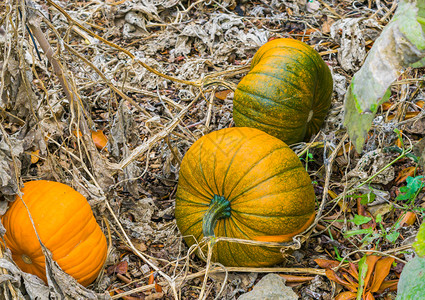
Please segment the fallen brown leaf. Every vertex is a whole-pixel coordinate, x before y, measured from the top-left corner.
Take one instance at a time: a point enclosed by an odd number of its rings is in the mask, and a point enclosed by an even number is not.
[[[227,95],[231,93],[232,91],[228,89],[220,91],[219,91],[215,93],[215,97],[220,100],[222,100],[222,101],[226,99]]]
[[[36,150],[36,151],[31,152],[31,164],[34,164],[38,162],[39,160],[39,154],[40,150]]]
[[[394,258],[390,257],[384,257],[377,261],[375,267],[374,275],[370,287],[370,292],[374,293],[378,291],[386,277],[389,273],[393,262],[394,262]]]
[[[405,214],[403,215],[400,221],[400,225],[406,225],[410,226],[414,224],[417,218],[416,213],[409,211]]]
[[[92,131],[92,138],[94,143],[97,148],[98,149],[100,150],[106,147],[108,140],[106,136],[104,135],[103,130],[99,130],[95,131]]]
[[[352,292],[357,292],[357,287],[356,287],[352,285],[347,281],[346,281],[338,276],[335,271],[331,270],[332,269],[327,269],[325,273],[328,278],[329,279],[337,283],[342,285]]]
[[[329,269],[337,267],[340,263],[339,261],[325,259],[321,259],[319,258],[314,260],[318,266],[319,265],[321,268],[328,269]]]
[[[284,277],[287,283],[302,283],[307,282],[315,278],[311,276],[299,276],[283,274],[279,274],[279,276]]]
[[[336,296],[335,300],[351,300],[356,299],[357,294],[354,292],[344,292],[342,293],[341,293],[337,296]]]
[[[407,177],[412,176],[414,175],[416,168],[417,167],[411,166],[413,167],[408,167],[401,170],[398,174],[395,180],[396,184],[398,185],[406,181]]]

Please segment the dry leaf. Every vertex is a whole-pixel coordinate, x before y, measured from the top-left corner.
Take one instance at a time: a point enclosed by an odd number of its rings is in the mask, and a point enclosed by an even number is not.
[[[393,262],[394,262],[394,258],[390,257],[385,257],[380,259],[380,260],[376,262],[372,283],[370,286],[370,292],[374,293],[378,291],[385,278],[389,273]]]
[[[359,275],[358,272],[357,268],[354,264],[350,262],[349,265],[348,273],[354,277],[354,278],[358,278]]]
[[[408,212],[405,213],[407,214],[404,214],[400,222],[400,225],[406,225],[410,226],[414,224],[416,220],[417,217],[415,213],[410,211]]]
[[[381,257],[376,255],[368,255],[366,259],[366,263],[368,266],[367,272],[364,280],[364,284],[365,290],[364,290],[365,292],[368,286],[369,282],[369,281],[374,270],[375,266],[375,265],[377,262]]]
[[[345,153],[349,153],[350,151],[354,149],[354,147],[352,143],[350,142],[345,144],[344,145],[338,152],[337,156],[341,156]]]
[[[381,109],[384,111],[386,111],[390,109],[393,104],[394,103],[389,102],[385,102],[381,105]]]
[[[367,300],[375,300],[375,299],[371,292],[366,292],[364,299]]]
[[[321,259],[319,258],[314,260],[321,268],[328,269],[334,268],[339,266],[340,262],[338,261],[325,259]]]
[[[418,107],[423,108],[424,108],[425,102],[424,100],[420,100],[415,103]]]
[[[393,291],[397,290],[398,281],[400,280],[396,279],[395,280],[391,280],[385,281],[382,283],[380,289],[376,292],[381,293],[388,289],[388,290]]]
[[[32,151],[31,154],[31,164],[34,164],[38,162],[39,160],[39,156],[40,150],[35,150],[37,151]]]
[[[337,300],[351,300],[356,299],[357,295],[355,292],[344,292],[340,294],[334,299]]]
[[[219,91],[215,93],[215,97],[220,100],[222,100],[222,101],[226,99],[227,95],[231,93],[232,91],[228,89],[220,91]]]
[[[420,112],[416,111],[412,111],[414,112],[406,112],[404,120],[407,120],[412,118],[418,115]]]
[[[416,169],[417,168],[412,166],[412,167],[405,168],[401,170],[395,180],[397,185],[398,185],[404,182],[408,178],[406,177],[413,176],[414,174]]]
[[[115,272],[119,274],[123,274],[127,273],[128,269],[128,262],[126,261],[122,261],[120,262],[116,265],[114,269],[115,269]]]
[[[329,280],[331,280],[337,283],[342,285],[352,292],[357,292],[357,287],[354,286],[348,282],[340,278],[336,273],[336,272],[330,269],[327,269],[325,273]]]
[[[108,142],[108,140],[106,136],[104,135],[103,130],[98,130],[96,131],[91,131],[93,141],[97,149],[101,150],[105,148]]]
[[[314,277],[308,276],[297,276],[293,275],[279,274],[279,276],[283,277],[286,281],[288,283],[302,283],[307,282],[313,279],[314,279]]]

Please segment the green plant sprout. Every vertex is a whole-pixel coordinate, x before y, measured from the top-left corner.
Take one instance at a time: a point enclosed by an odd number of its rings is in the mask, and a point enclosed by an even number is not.
[[[336,260],[341,261],[343,261],[343,259],[340,254],[338,248],[334,245],[332,243],[332,246],[334,249],[336,257]],[[331,232],[330,228],[328,228],[328,230],[329,236],[332,241],[334,241],[334,239]],[[349,262],[348,260],[344,260],[344,262],[348,263]]]
[[[309,153],[309,149],[307,149],[305,153],[306,153],[306,154],[305,158],[300,157],[301,162],[302,161],[305,161],[305,168],[307,172],[308,170],[308,164],[309,162],[313,162],[314,160],[313,155],[310,151]]]
[[[360,198],[361,199],[360,202],[362,205],[366,205],[375,201],[376,197],[376,195],[373,191],[372,187],[369,186],[370,192],[368,193],[356,194],[346,195],[349,197],[356,199]]]
[[[406,181],[407,185],[399,188],[400,194],[394,199],[401,201],[405,201],[407,205],[408,205],[414,202],[418,195],[424,187],[424,180],[423,182],[424,177],[422,174],[421,176],[411,177],[407,177]]]
[[[371,227],[363,229],[353,230],[348,231],[344,233],[344,237],[349,238],[358,235],[364,235],[361,241],[363,245],[370,244],[376,241],[378,245],[380,241],[385,239],[391,243],[395,243],[398,238],[400,234],[398,230],[400,227],[401,218],[392,226],[386,230],[383,224],[382,215],[378,214],[375,219],[376,224],[378,225],[379,231]],[[371,221],[373,219],[370,217],[362,216],[356,214],[352,220],[349,220],[358,226],[365,224]]]

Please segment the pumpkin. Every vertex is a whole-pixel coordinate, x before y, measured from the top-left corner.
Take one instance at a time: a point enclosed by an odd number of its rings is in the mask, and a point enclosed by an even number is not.
[[[332,77],[329,68],[314,49],[302,42],[294,39],[281,38],[272,40],[263,45],[254,55],[249,73],[240,81],[234,94],[233,109],[233,116],[236,126],[257,128],[274,136],[289,144],[305,141],[318,132],[330,107],[333,87]]]
[[[224,237],[267,242],[292,242],[292,237],[305,231],[314,220],[315,214],[315,196],[312,183],[296,154],[282,141],[257,129],[252,128],[234,127],[213,132],[204,136],[195,142],[187,152],[182,160],[176,195],[175,215],[178,228],[189,246],[207,236]],[[212,260],[228,266],[265,267],[284,261],[278,247],[269,247],[262,245],[251,245],[226,241],[219,241],[213,246]]]
[[[22,190],[23,196],[22,200],[17,196],[14,202],[10,204],[8,210],[2,218],[2,222],[6,230],[5,239],[7,247],[11,250],[13,259],[22,271],[36,275],[47,282],[45,267],[45,258],[28,214],[28,210],[34,222],[35,227],[42,243],[50,250],[53,258],[64,271],[75,278],[80,284],[87,286],[95,280],[103,266],[107,253],[107,246],[106,239],[95,219],[90,206],[84,196],[65,184],[41,180],[26,182]],[[23,199],[28,209],[23,205]]]

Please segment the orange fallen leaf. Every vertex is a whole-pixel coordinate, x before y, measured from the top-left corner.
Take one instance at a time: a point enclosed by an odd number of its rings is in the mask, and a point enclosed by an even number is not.
[[[382,256],[372,255],[368,255],[366,259],[366,263],[368,266],[367,272],[364,281],[364,288],[365,286],[364,292],[365,292],[370,280],[373,272],[375,268],[375,265],[377,262],[381,257]]]
[[[338,150],[337,156],[341,156],[345,153],[349,153],[350,151],[354,149],[354,147],[352,143],[350,142],[345,144],[344,145],[339,151]]]
[[[96,131],[91,131],[92,133],[92,138],[95,145],[99,150],[101,150],[105,148],[107,144],[108,140],[106,136],[104,135],[103,130],[98,130]]]
[[[228,89],[220,91],[219,91],[215,93],[215,97],[220,100],[222,100],[222,101],[226,99],[227,95],[231,93],[232,91]]]
[[[398,174],[395,180],[397,185],[398,185],[404,182],[408,178],[406,177],[412,176],[414,175],[416,168],[417,167],[411,166],[413,167],[408,167],[401,170]]]
[[[375,300],[375,299],[371,292],[366,292],[364,299],[367,300]]]
[[[339,261],[324,259],[322,259],[319,258],[314,260],[318,266],[319,265],[321,268],[328,269],[334,268],[339,266],[340,262]]]
[[[364,283],[364,287],[362,295],[362,299],[367,300],[373,300],[375,299],[373,294],[377,292],[381,293],[386,290],[396,290],[397,288],[398,279],[385,281],[385,279],[389,274],[394,258],[390,257],[383,257],[375,255],[369,255],[366,257],[367,271],[363,283]],[[356,265],[350,262],[348,269],[342,267],[337,275],[337,273],[331,269],[327,269],[325,275],[331,280],[343,286],[349,290],[338,295],[335,299],[338,300],[343,300],[356,299],[359,285],[359,274]],[[338,274],[342,274],[343,278],[341,278]]]
[[[416,220],[417,217],[415,213],[410,211],[409,211],[404,214],[400,222],[400,225],[406,225],[410,226],[414,224]]]
[[[384,102],[381,106],[381,107],[383,111],[388,111],[386,110],[390,109],[393,104],[390,102]]]
[[[420,100],[415,103],[418,107],[423,108],[424,108],[425,104],[425,101],[424,100]]]
[[[347,281],[346,281],[338,276],[335,271],[331,270],[332,269],[327,269],[325,272],[325,273],[328,278],[329,279],[337,283],[342,285],[352,292],[356,292],[357,291],[357,287],[352,285],[352,284]]]
[[[342,292],[344,293],[340,293],[335,299],[336,300],[351,300],[356,299],[357,295],[355,292]]]
[[[155,281],[155,276],[154,271],[151,271],[148,281],[148,285],[150,285],[154,283]]]
[[[344,273],[342,274],[345,279],[349,282],[351,286],[355,287],[357,290],[359,286],[358,282],[355,282],[348,274],[344,274]],[[357,277],[356,278],[357,280]]]
[[[313,279],[314,279],[314,277],[308,276],[299,276],[283,274],[280,274],[278,275],[284,278],[285,278],[286,282],[289,283],[302,283],[307,282]]]
[[[159,293],[163,292],[162,291],[162,287],[158,284],[157,283],[155,276],[155,275],[154,271],[151,271],[151,273],[149,277],[148,284],[150,285],[154,283],[155,283],[155,291]]]
[[[358,271],[356,267],[353,263],[350,262],[349,265],[348,273],[354,277],[354,278],[358,278],[359,276]]]
[[[34,164],[38,162],[39,160],[39,154],[40,150],[35,150],[37,151],[32,151],[31,154],[31,164]]]
[[[400,280],[396,279],[395,280],[391,280],[385,281],[381,284],[381,286],[377,292],[380,293],[381,293],[388,289],[389,291],[393,291],[397,290],[398,281]]]
[[[161,293],[162,292],[162,288],[155,280],[155,289],[157,293]]]
[[[420,112],[416,111],[412,111],[414,112],[407,112],[404,119],[407,120],[412,118],[418,115]]]
[[[418,115],[421,112],[416,111],[412,111],[410,112],[406,112],[404,119],[405,120],[407,120],[412,118]],[[392,114],[388,116],[388,120],[391,120],[395,118],[395,114]]]
[[[101,150],[106,147],[108,140],[106,136],[104,135],[103,130],[96,130],[98,131],[91,130],[92,139],[97,149]],[[78,136],[81,137],[82,137],[82,132],[80,131],[78,131]],[[73,133],[76,137],[77,135],[77,131],[75,130],[74,129]]]
[[[392,257],[384,257],[377,261],[376,263],[373,277],[371,285],[369,290],[373,293],[378,291],[386,277],[389,273],[393,262],[394,262],[394,258]]]

